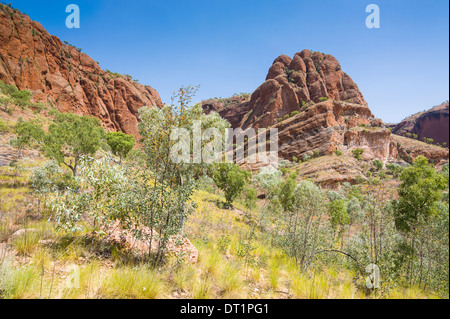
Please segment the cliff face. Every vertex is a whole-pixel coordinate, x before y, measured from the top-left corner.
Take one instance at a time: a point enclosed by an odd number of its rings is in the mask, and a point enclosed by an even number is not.
[[[397,153],[391,142],[391,133],[380,120],[375,119],[358,87],[347,74],[342,71],[339,63],[332,55],[304,50],[292,58],[282,55],[275,60],[269,70],[265,82],[254,91],[249,100],[240,100],[236,98],[221,100],[210,100],[203,102],[204,112],[216,111],[231,123],[233,128],[277,128],[279,132],[279,155],[285,159],[300,158],[304,155],[311,155],[315,152],[321,155],[328,155],[338,150],[351,152],[354,148],[362,148],[367,159],[378,158],[386,162],[389,157],[396,157]]]
[[[251,96],[250,100],[243,103],[230,103],[226,106],[215,104],[210,101],[205,101],[204,108],[208,110],[214,110],[229,120],[233,127],[252,128],[264,128],[277,124],[279,120],[295,111],[299,111],[312,104],[327,100],[344,101],[361,106],[365,111],[370,113],[367,104],[357,86],[349,76],[341,70],[339,62],[332,55],[304,50],[291,58],[285,55],[279,56],[273,63],[269,70],[265,81]]]
[[[34,95],[34,99],[38,102],[50,102],[57,106],[60,111],[81,114],[87,114],[100,118],[105,127],[111,130],[121,130],[129,134],[138,135],[137,126],[137,112],[140,107],[153,105],[158,106],[162,105],[159,95],[153,88],[135,82],[125,76],[103,71],[98,64],[87,55],[81,52],[75,47],[62,43],[60,39],[51,35],[37,22],[33,21],[27,16],[4,5],[0,5],[0,79],[6,83],[15,85],[20,89],[30,90]]]
[[[440,144],[445,143],[449,144],[449,103],[446,102],[427,111],[416,114],[406,119],[393,128],[393,133],[404,136],[408,133],[418,135],[418,139],[423,140],[423,138],[432,138],[434,142]]]

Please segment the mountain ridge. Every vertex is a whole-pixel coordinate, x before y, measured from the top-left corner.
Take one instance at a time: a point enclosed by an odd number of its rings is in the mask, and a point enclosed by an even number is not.
[[[39,22],[34,21],[16,9],[0,4],[0,40],[2,44],[0,48],[0,79],[8,84],[31,91],[36,102],[46,102],[57,106],[60,111],[93,116],[100,118],[107,129],[116,131],[120,130],[137,137],[138,109],[144,106],[162,106],[162,102],[158,92],[151,87],[140,84],[134,81],[129,77],[101,69],[98,63],[75,47],[64,43],[57,37],[49,34]]]

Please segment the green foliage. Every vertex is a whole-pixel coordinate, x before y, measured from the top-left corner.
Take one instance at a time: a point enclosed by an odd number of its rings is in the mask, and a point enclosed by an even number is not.
[[[251,178],[251,174],[249,171],[243,170],[237,165],[225,163],[221,163],[216,165],[215,170],[213,175],[213,179],[218,188],[225,192],[226,206],[231,207],[234,200],[242,193],[245,183]]]
[[[255,183],[262,191],[266,193],[266,197],[270,198],[274,198],[278,191],[278,187],[282,180],[282,172],[273,168],[263,167],[255,178]]]
[[[341,199],[337,199],[329,203],[329,206],[330,222],[333,228],[336,229],[340,226],[344,226],[350,222],[350,218],[347,212],[347,205],[345,201]]]
[[[79,173],[75,178],[72,184],[73,188],[67,187],[62,190],[56,190],[50,197],[50,204],[60,228],[67,232],[75,232],[83,230],[83,221],[88,221],[94,231],[100,231],[100,226],[104,226],[113,220],[114,208],[118,203],[119,195],[122,195],[128,183],[125,172],[110,159],[106,157],[99,159],[95,159],[87,157],[81,157],[79,165]]]
[[[399,189],[399,200],[395,202],[395,222],[398,229],[405,232],[413,232],[427,221],[432,215],[436,214],[437,208],[437,204],[442,197],[444,191],[448,186],[448,178],[444,175],[437,172],[433,167],[429,166],[428,161],[425,157],[419,156],[414,162],[412,166],[403,170],[400,176],[402,183]]]
[[[79,159],[83,156],[95,154],[100,148],[105,134],[99,119],[88,116],[80,116],[69,113],[57,113],[54,122],[50,125],[47,133],[44,132],[41,126],[32,122],[19,121],[16,126],[16,131],[18,136],[15,142],[16,147],[21,147],[35,143],[39,146],[41,151],[49,158],[56,160],[60,164],[64,164],[72,170],[74,176],[76,176]]]
[[[120,157],[121,162],[123,158],[125,158],[135,145],[135,139],[132,135],[128,135],[122,132],[108,132],[106,136],[107,142],[110,147],[113,154]]]
[[[364,152],[364,150],[362,149],[356,148],[358,149],[352,150],[352,151],[354,158],[356,158],[358,160],[362,160],[362,156],[361,156]]]
[[[301,113],[298,111],[293,111],[290,115],[290,117],[293,117]]]
[[[326,232],[321,221],[324,211],[324,207],[323,203],[325,199],[322,190],[310,181],[302,181],[297,185],[291,178],[279,185],[277,196],[273,197],[272,202],[272,210],[278,220],[273,234],[275,242],[289,255],[293,257],[300,269],[305,269],[316,251],[322,247],[327,246],[329,236]]]
[[[251,185],[246,185],[243,190],[244,200],[245,205],[248,209],[252,209],[256,207],[257,199],[257,193],[256,189],[250,186]]]
[[[63,191],[68,188],[75,188],[75,184],[72,176],[64,172],[60,166],[57,162],[52,160],[47,162],[41,167],[35,169],[30,179],[31,181],[31,187],[33,191],[40,199],[44,198],[44,208],[45,210],[47,197],[51,193],[59,191]]]
[[[189,161],[173,161],[173,150],[178,142],[171,137],[181,128],[192,134],[196,122],[200,121],[203,129],[214,127],[220,130],[229,127],[229,123],[224,120],[215,112],[205,116],[200,103],[193,106],[188,105],[197,89],[189,86],[179,90],[173,99],[178,101],[177,105],[166,105],[162,108],[154,107],[147,107],[139,110],[140,115],[139,132],[142,137],[141,142],[144,155],[143,166],[132,165],[127,169],[128,183],[127,189],[121,192],[113,207],[115,216],[136,238],[146,241],[151,248],[153,243],[157,243],[156,252],[150,248],[149,255],[157,265],[163,260],[169,238],[183,231],[185,219],[194,210],[195,206],[191,199],[196,184],[196,180],[213,166],[207,162],[193,163]],[[201,145],[203,152],[208,141],[203,141]],[[143,231],[144,227],[149,231]]]
[[[323,102],[328,100],[328,98],[326,97],[322,97],[318,99],[320,100],[318,101]]]
[[[381,163],[381,161],[377,159],[373,161],[373,164],[377,171],[381,171],[379,170],[383,169],[384,165],[382,161]]]
[[[13,103],[23,108],[23,107],[30,106],[32,105],[31,101],[31,97],[32,95],[30,91],[24,90],[19,90],[21,91],[17,91],[11,94],[11,97],[13,101]]]
[[[338,156],[342,156],[343,152],[342,154],[342,151],[338,150],[335,150],[334,153]]]
[[[9,132],[9,128],[7,124],[1,119],[0,120],[0,134],[7,133]]]
[[[386,167],[393,176],[395,178],[397,178],[399,176],[403,169],[400,165],[393,163],[389,164]]]
[[[10,96],[14,93],[18,91],[17,87],[13,85],[8,85],[2,81],[0,81],[0,92],[8,96]]]

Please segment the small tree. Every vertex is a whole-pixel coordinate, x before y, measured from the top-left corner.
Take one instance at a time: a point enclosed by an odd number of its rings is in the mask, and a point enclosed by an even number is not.
[[[48,195],[59,190],[59,191],[63,191],[72,184],[73,181],[70,172],[65,173],[57,162],[53,160],[46,162],[42,167],[40,167],[34,170],[33,174],[30,179],[33,191],[37,196],[39,200],[38,208],[40,211],[42,198],[44,203],[44,211],[46,207]]]
[[[442,197],[442,193],[447,187],[448,180],[443,174],[439,174],[433,167],[428,164],[428,160],[422,156],[418,156],[415,160],[412,166],[403,170],[400,176],[402,183],[399,189],[399,193],[400,199],[395,202],[395,217],[396,227],[400,230],[407,232],[414,232],[420,224],[425,223],[429,217],[435,213],[436,209],[436,204]]]
[[[373,161],[373,164],[378,172],[379,171],[382,169],[383,169],[384,165],[382,161],[381,163],[381,161],[377,159]]]
[[[50,198],[50,202],[60,229],[70,232],[74,232],[83,230],[83,221],[89,222],[92,228],[92,235],[102,227],[113,221],[114,206],[119,204],[120,195],[122,195],[129,185],[129,181],[123,169],[106,156],[100,159],[86,158],[82,157],[80,160],[79,173],[74,180],[76,190],[72,187],[68,187],[64,189],[55,191]]]
[[[352,152],[354,156],[357,160],[362,160],[362,155],[364,152],[364,150],[362,149],[356,148],[358,149],[352,150]]]
[[[111,149],[112,153],[120,158],[120,164],[122,163],[122,159],[125,158],[135,145],[135,139],[132,135],[128,135],[122,132],[108,132],[106,138],[107,142]]]
[[[201,104],[189,105],[196,89],[190,86],[181,88],[173,99],[178,101],[176,105],[165,105],[161,108],[155,107],[145,107],[139,110],[140,117],[139,132],[142,137],[140,141],[143,151],[141,165],[129,167],[127,174],[130,182],[128,189],[121,194],[114,207],[116,218],[120,220],[123,227],[127,227],[133,233],[134,237],[149,243],[149,254],[156,264],[160,263],[165,255],[167,244],[171,236],[179,234],[183,235],[184,222],[195,207],[191,199],[196,184],[195,180],[202,176],[211,168],[212,164],[203,162],[199,163],[192,163],[189,155],[186,161],[177,161],[174,150],[178,150],[177,145],[181,143],[174,138],[175,133],[184,130],[187,135],[192,136],[195,128],[195,123],[199,120],[202,129],[215,128],[219,130],[229,127],[229,123],[224,120],[216,113],[204,114]],[[207,141],[201,141],[202,151],[206,148]],[[156,251],[151,249],[157,244]],[[186,143],[189,148],[191,143]]]
[[[81,157],[95,154],[100,148],[105,134],[104,130],[101,126],[100,120],[89,116],[80,116],[69,113],[57,113],[54,122],[50,125],[47,133],[43,130],[41,126],[33,122],[19,121],[16,126],[16,131],[18,136],[15,141],[14,146],[19,148],[28,145],[37,144],[42,152],[49,158],[56,160],[58,164],[63,164],[72,170],[74,177],[76,176],[78,164]]]
[[[350,218],[348,214],[347,207],[347,203],[343,200],[339,199],[331,202],[328,204],[331,225],[335,233],[341,237],[341,249],[343,246],[343,237],[345,228],[344,227],[350,223]]]
[[[217,187],[225,192],[226,207],[231,207],[234,200],[242,193],[245,183],[251,178],[251,174],[249,171],[243,170],[238,166],[233,164],[223,163],[217,165],[213,175],[213,179]]]
[[[448,187],[448,174],[437,172],[433,167],[428,164],[428,160],[422,156],[418,156],[411,167],[404,169],[400,176],[402,183],[398,191],[399,199],[394,202],[394,215],[395,225],[398,230],[405,235],[405,241],[402,248],[407,262],[406,277],[411,282],[413,279],[416,258],[420,258],[419,265],[419,278],[422,279],[424,263],[423,257],[425,253],[423,249],[423,245],[429,242],[427,234],[432,226],[434,217],[438,215],[442,204],[443,193]],[[447,205],[447,221],[448,219],[448,202]],[[448,233],[448,221],[447,223],[447,235]]]

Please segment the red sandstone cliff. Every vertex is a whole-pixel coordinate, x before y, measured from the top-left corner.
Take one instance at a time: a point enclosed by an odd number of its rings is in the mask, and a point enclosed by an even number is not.
[[[393,128],[393,133],[404,136],[408,133],[413,134],[417,134],[419,140],[423,140],[423,138],[432,138],[434,142],[440,144],[445,143],[449,146],[449,101],[434,107],[427,111],[418,113],[404,120]]]
[[[137,126],[137,112],[139,108],[149,105],[162,105],[159,95],[153,88],[135,82],[125,76],[110,73],[102,70],[98,64],[87,55],[80,52],[77,48],[62,43],[60,39],[51,35],[38,23],[16,10],[0,4],[0,80],[16,86],[20,89],[26,89],[32,92],[37,102],[52,102],[60,111],[92,115],[101,119],[105,127],[112,130],[121,130],[129,134],[138,135]]]

